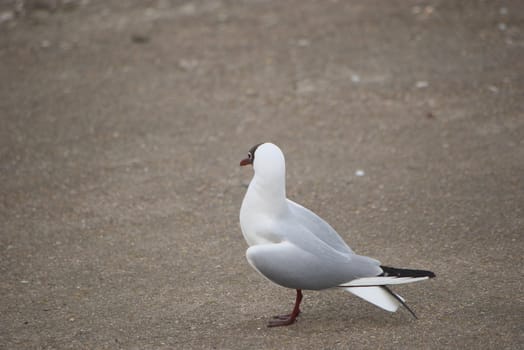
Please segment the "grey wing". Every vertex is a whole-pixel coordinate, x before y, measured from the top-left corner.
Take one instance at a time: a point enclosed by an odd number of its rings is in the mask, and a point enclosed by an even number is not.
[[[335,250],[315,236],[304,230],[299,233],[299,229],[287,226],[287,239],[279,243],[260,244],[251,247],[246,251],[246,256],[251,265],[260,273],[273,282],[288,288],[318,290],[334,287],[357,278],[376,276],[382,272],[379,262],[370,258],[349,253],[342,253]]]
[[[351,279],[345,265],[341,260],[338,264],[334,261],[322,259],[322,257],[304,250],[290,242],[285,241],[280,243],[261,244],[250,247],[246,252],[246,256],[249,262],[257,271],[270,280],[277,284],[288,288],[299,289],[319,290],[334,287]]]
[[[337,251],[344,253],[354,253],[351,249],[333,228],[324,220],[310,210],[288,199],[289,207],[293,216],[300,222],[313,234],[319,239]]]

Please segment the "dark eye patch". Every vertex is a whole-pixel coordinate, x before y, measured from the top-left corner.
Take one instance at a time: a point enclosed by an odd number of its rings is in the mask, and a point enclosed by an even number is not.
[[[255,156],[255,152],[258,147],[264,143],[260,143],[255,145],[248,151],[248,158],[252,160],[254,160]]]

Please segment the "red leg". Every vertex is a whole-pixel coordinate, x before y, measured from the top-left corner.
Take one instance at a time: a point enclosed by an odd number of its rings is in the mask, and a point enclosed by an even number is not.
[[[301,289],[297,289],[296,291],[297,293],[296,298],[295,305],[291,313],[291,314],[286,315],[282,315],[276,316],[268,323],[268,327],[273,327],[284,326],[292,324],[295,322],[297,317],[300,313],[300,308],[299,308],[302,298],[302,293]]]

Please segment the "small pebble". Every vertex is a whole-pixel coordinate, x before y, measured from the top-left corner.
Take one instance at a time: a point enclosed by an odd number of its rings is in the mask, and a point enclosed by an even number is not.
[[[429,84],[427,81],[417,81],[415,85],[417,89],[418,88],[426,88],[430,85]]]
[[[196,60],[192,59],[181,59],[178,63],[181,68],[187,71],[189,71],[195,69],[199,64],[200,63]]]
[[[491,92],[496,93],[498,93],[499,90],[498,87],[497,87],[493,85],[489,85],[488,88]]]
[[[7,11],[0,13],[0,24],[4,22],[10,21],[10,20],[14,19],[15,16],[13,12],[11,11]]]
[[[300,39],[297,41],[297,45],[301,47],[306,47],[310,45],[310,44],[309,40],[305,39]]]
[[[355,176],[361,177],[365,175],[365,172],[363,170],[359,169],[357,171],[356,169]]]

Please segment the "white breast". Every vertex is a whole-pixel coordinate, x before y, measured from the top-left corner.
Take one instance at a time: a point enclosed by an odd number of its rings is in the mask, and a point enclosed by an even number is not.
[[[243,235],[248,245],[252,246],[260,244],[274,243],[278,243],[282,240],[275,235],[274,225],[278,223],[279,217],[282,216],[275,212],[275,206],[268,203],[259,195],[254,187],[250,185],[243,200],[240,211],[240,224]],[[279,212],[283,211],[280,207]]]

